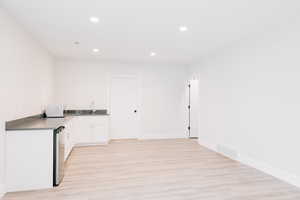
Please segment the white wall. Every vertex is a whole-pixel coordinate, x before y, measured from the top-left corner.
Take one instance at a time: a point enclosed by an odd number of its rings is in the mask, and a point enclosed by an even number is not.
[[[62,60],[57,62],[55,70],[55,78],[56,102],[64,104],[67,109],[90,109],[91,102],[94,101],[97,109],[109,109],[109,84],[110,76],[115,75],[136,75],[140,81],[138,87],[140,91],[140,107],[139,109],[141,129],[141,138],[167,138],[186,137],[186,128],[184,122],[186,116],[182,115],[184,107],[187,69],[182,66],[158,65],[131,64],[73,61]]]
[[[40,47],[38,43],[25,31],[11,18],[0,8],[0,53],[1,57],[0,62],[0,97],[1,101],[0,108],[0,148],[0,191],[4,181],[4,153],[5,121],[11,120],[27,116],[41,113],[42,109],[51,100],[52,82],[52,59],[44,49]]]
[[[300,186],[300,159],[298,159],[300,135],[300,95],[299,91],[300,81],[300,61],[299,57],[300,47],[300,26],[299,22],[275,29],[260,36],[241,41],[208,58],[199,65],[195,65],[191,69],[196,76],[200,76],[199,86],[200,90],[200,116],[199,121],[200,125],[199,142],[216,150],[224,152],[233,156],[235,150],[239,155],[238,159],[253,166]]]
[[[168,138],[187,137],[187,127],[185,123],[187,119],[185,114],[186,112],[187,100],[185,95],[185,91],[187,86],[187,69],[183,66],[150,66],[142,66],[141,78],[142,82],[141,89],[142,93],[141,100],[141,107],[142,115],[141,113],[142,137],[147,138]]]

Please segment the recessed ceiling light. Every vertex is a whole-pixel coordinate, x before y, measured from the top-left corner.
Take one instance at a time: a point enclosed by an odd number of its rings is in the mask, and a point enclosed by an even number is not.
[[[94,51],[92,52],[98,53],[99,51],[100,50],[96,48],[92,50]]]
[[[188,30],[189,29],[185,26],[180,26],[179,29],[181,32],[184,32]]]
[[[97,17],[91,17],[89,18],[90,22],[94,23],[98,23],[99,22],[99,18]]]
[[[154,57],[152,56],[156,56],[156,53],[155,52],[151,52],[150,55],[150,56]]]

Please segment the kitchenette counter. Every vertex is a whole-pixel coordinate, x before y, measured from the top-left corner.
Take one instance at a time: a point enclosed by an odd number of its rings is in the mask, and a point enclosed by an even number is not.
[[[55,129],[61,126],[63,126],[72,118],[78,116],[108,116],[107,111],[105,110],[98,110],[94,111],[88,110],[66,110],[64,113],[64,117],[60,118],[46,118],[42,115],[37,115],[24,118],[6,122],[6,131],[28,130],[48,130]]]
[[[6,131],[28,130],[42,130],[55,129],[61,126],[64,126],[65,123],[73,117],[69,116],[62,118],[44,118],[40,115],[36,115],[38,116],[33,116],[17,120],[11,121],[6,123]]]
[[[13,192],[53,188],[59,184],[62,179],[61,173],[64,168],[64,164],[71,154],[73,148],[77,146],[105,145],[109,143],[109,129],[110,119],[106,110],[64,110],[64,117],[58,118],[45,118],[45,114],[41,114],[11,121],[6,122],[6,134],[5,139],[6,143],[5,148],[6,166],[5,170],[7,184],[6,187],[7,192]],[[62,126],[65,128],[57,129]]]

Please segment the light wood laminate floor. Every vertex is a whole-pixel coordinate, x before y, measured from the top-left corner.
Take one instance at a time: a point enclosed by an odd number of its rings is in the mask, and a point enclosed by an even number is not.
[[[213,152],[199,145],[196,140],[180,139],[172,140],[148,140],[142,141],[134,140],[114,141],[106,146],[83,147],[75,148],[69,159],[65,177],[63,183],[58,187],[53,189],[36,191],[12,193],[7,194],[2,200],[300,200],[300,190],[290,185],[254,169],[231,160]]]

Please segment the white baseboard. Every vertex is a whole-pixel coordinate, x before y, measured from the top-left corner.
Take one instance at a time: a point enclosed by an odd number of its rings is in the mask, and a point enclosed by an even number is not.
[[[288,183],[295,186],[300,188],[300,177],[285,171],[272,166],[264,162],[258,161],[243,155],[239,155],[239,158],[236,160],[246,165],[250,166],[263,172],[272,176]]]
[[[109,141],[104,142],[92,143],[78,143],[73,146],[75,147],[81,147],[90,146],[105,145],[109,144]]]
[[[267,163],[256,160],[242,154],[238,153],[238,157],[234,158],[224,154],[223,152],[218,151],[217,146],[219,146],[215,144],[211,144],[207,142],[203,142],[202,140],[199,140],[198,143],[203,146],[215,152],[223,155],[231,159],[254,168],[272,176],[283,181],[300,188],[300,177],[296,175],[292,174],[280,169],[273,167],[268,164]]]
[[[4,196],[6,192],[5,191],[5,185],[4,184],[0,184],[0,199]]]
[[[215,152],[217,152],[217,149],[215,144],[212,144],[203,140],[198,139],[198,143],[202,146],[203,146]]]
[[[170,135],[172,134],[163,134],[159,133],[161,134],[150,134],[146,135],[146,134],[139,137],[137,138],[140,140],[144,140],[159,139],[178,139],[187,138],[189,137],[182,134],[183,133],[174,134]]]

